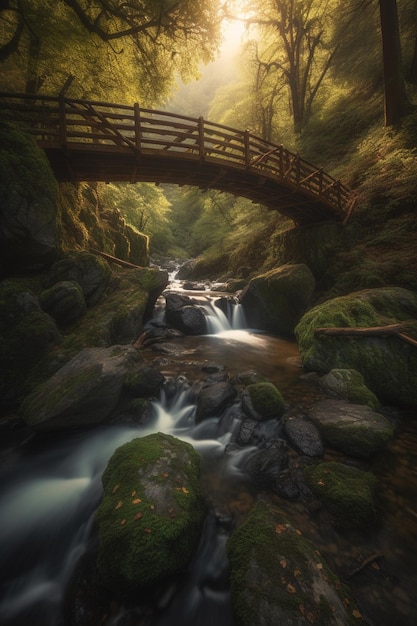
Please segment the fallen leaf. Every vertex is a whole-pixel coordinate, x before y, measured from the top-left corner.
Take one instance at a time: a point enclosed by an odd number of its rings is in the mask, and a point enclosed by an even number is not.
[[[298,568],[294,570],[294,577],[298,577],[302,575],[300,574],[302,574],[300,568],[299,570]]]
[[[120,484],[118,484],[114,486],[112,492],[114,494],[116,493],[120,486]]]
[[[321,479],[320,479],[317,484],[320,486],[325,486],[325,482]]]
[[[377,562],[373,562],[371,565],[372,568],[376,570],[380,570],[380,567],[378,563]]]
[[[162,473],[162,477],[167,478],[169,477],[169,474],[167,473]]]
[[[151,510],[154,510],[155,508],[154,504],[151,504],[150,507]]]
[[[132,504],[138,504],[142,502],[141,499],[137,498],[133,500],[132,499]]]
[[[316,565],[317,569],[322,570],[323,568],[323,564],[321,563],[319,563]]]
[[[288,593],[295,594],[296,592],[296,590],[294,586],[290,583],[289,582],[286,588]]]
[[[137,493],[136,489],[135,491],[134,489],[131,494],[131,497],[135,497]]]
[[[121,508],[123,505],[123,503],[120,499],[115,508],[116,510]]]
[[[185,487],[182,487],[182,492],[186,494],[190,493],[189,492]]]
[[[276,524],[275,527],[275,532],[276,534],[280,534],[286,530],[286,525],[280,524]]]
[[[134,516],[134,520],[138,520],[142,518],[143,516],[144,515],[140,512],[139,512]]]
[[[286,560],[285,559],[281,559],[280,561],[280,565],[284,568],[286,568],[287,564]]]
[[[120,525],[123,525],[121,526],[125,525],[127,520],[126,519],[122,519],[120,522]]]
[[[352,613],[352,615],[356,618],[362,618],[362,617],[361,613],[357,610],[355,609]]]
[[[149,534],[150,533],[153,531],[149,528],[145,528],[144,531]]]
[[[295,533],[298,535],[302,535],[302,533],[299,529],[295,529]]]

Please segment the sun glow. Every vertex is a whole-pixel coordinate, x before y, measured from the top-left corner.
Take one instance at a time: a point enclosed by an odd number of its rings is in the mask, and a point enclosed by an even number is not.
[[[222,26],[222,36],[223,40],[221,48],[223,54],[237,53],[243,41],[244,36],[247,31],[246,25],[244,21],[245,13],[242,1],[236,0],[228,3],[228,14],[234,18],[224,18]]]

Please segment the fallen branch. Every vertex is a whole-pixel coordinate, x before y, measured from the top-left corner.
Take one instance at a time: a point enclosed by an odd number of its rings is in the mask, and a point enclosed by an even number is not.
[[[346,574],[344,578],[348,580],[359,573],[363,570],[368,566],[375,562],[384,557],[384,555],[380,553],[376,553],[365,559],[357,568],[350,572],[351,573]]]
[[[329,327],[317,328],[313,331],[315,335],[333,336],[354,336],[358,337],[379,336],[385,336],[387,335],[396,336],[404,341],[417,348],[417,341],[407,334],[403,332],[407,328],[407,324],[399,324],[401,323],[383,326],[367,327]]]
[[[142,266],[136,265],[126,261],[117,258],[113,256],[98,250],[92,249],[90,248],[90,252],[97,255],[101,256],[107,260],[111,262],[115,263],[123,267],[138,269],[144,269]]]

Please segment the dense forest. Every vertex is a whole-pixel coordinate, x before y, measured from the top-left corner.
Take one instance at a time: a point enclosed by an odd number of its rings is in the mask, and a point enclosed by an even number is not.
[[[417,356],[417,0],[0,0],[0,537],[0,622],[8,626],[252,626],[258,624],[414,626],[416,622]],[[280,205],[263,205],[267,158],[283,153],[279,170]],[[226,167],[238,139],[244,147],[233,187],[215,185],[235,173]],[[206,156],[204,131],[211,122],[227,140]],[[129,175],[109,177],[93,160],[100,151],[119,175],[128,153]],[[167,159],[168,138],[179,134],[180,116],[193,122]],[[326,206],[318,219],[295,219],[285,203],[300,214]],[[218,153],[209,180],[192,175]],[[337,209],[324,199],[328,189],[340,192]],[[95,176],[74,175],[77,157]],[[154,151],[165,169],[146,171]],[[153,121],[162,127],[160,143],[149,137]],[[251,175],[258,195],[241,195]],[[315,179],[320,192],[302,189],[301,183]],[[348,210],[341,210],[340,189],[347,190]],[[261,147],[254,157],[248,148],[253,137]],[[69,146],[67,121],[77,142]],[[295,184],[286,174],[298,170]]]
[[[385,2],[358,0],[348,6],[337,1],[277,2],[248,1],[223,3],[210,0],[198,3],[161,1],[119,6],[119,2],[62,2],[11,0],[2,4],[0,14],[2,33],[0,90],[54,95],[64,89],[67,96],[118,102],[126,102],[191,115],[250,131],[270,141],[282,144],[351,186],[358,198],[353,218],[360,241],[370,229],[381,231],[381,252],[389,220],[415,204],[415,108],[417,75],[416,10],[415,1]],[[250,257],[253,270],[272,268],[276,254],[273,243],[292,222],[253,203],[214,191],[201,192],[192,188],[167,188],[148,185],[96,184],[90,193],[82,184],[76,193],[88,205],[92,193],[98,208],[117,208],[128,223],[150,237],[151,254],[184,258],[202,256],[201,272],[218,273],[220,267],[236,272],[241,257]],[[396,230],[397,246],[404,250],[404,272],[409,273],[407,217]],[[84,232],[81,210],[72,214],[72,231]],[[367,254],[367,265],[374,265],[379,246],[374,237],[373,254]],[[384,272],[394,272],[386,258]]]

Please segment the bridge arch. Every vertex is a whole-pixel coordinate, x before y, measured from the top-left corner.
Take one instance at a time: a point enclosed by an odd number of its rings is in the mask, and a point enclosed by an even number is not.
[[[247,198],[291,218],[299,225],[332,219],[347,222],[354,205],[353,194],[341,182],[282,146],[264,140],[251,133],[197,118],[167,112],[120,104],[25,94],[0,93],[0,107],[3,119],[21,123],[27,131],[34,135],[40,147],[44,149],[58,181],[154,182],[196,186],[205,190],[211,188]]]

